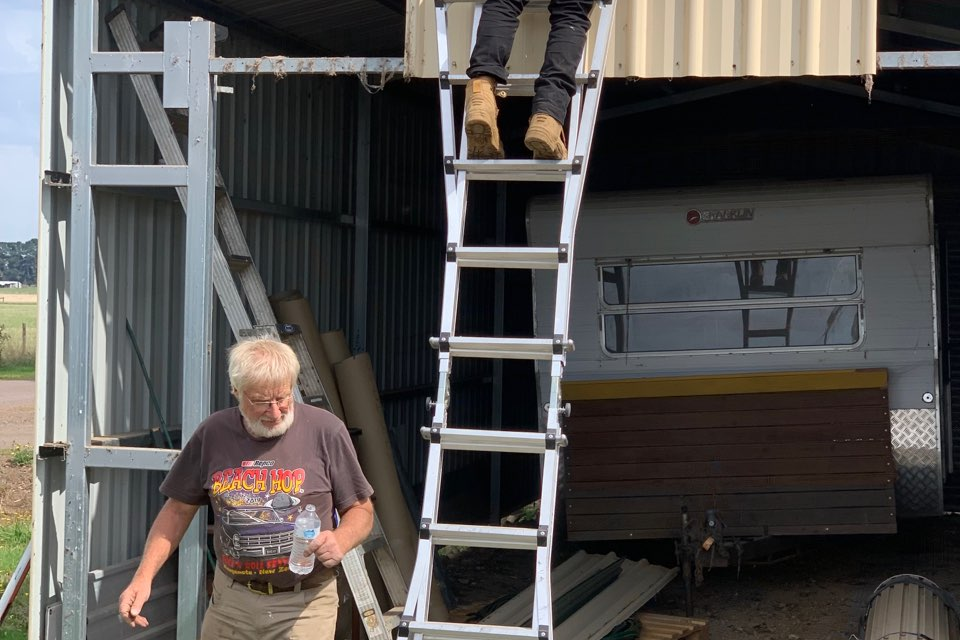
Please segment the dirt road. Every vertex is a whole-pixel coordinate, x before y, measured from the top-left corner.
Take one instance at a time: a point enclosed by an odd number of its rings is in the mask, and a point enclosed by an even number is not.
[[[34,429],[35,381],[16,381],[0,380],[0,450],[11,449],[15,444],[29,447],[33,446],[35,436]]]

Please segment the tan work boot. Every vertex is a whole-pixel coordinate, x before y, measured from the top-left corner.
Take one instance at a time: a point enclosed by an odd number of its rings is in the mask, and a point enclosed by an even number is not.
[[[565,137],[562,124],[550,115],[543,113],[536,113],[531,117],[524,140],[525,146],[532,151],[534,159],[561,160],[567,157],[567,149],[565,143]]]
[[[498,112],[495,95],[496,79],[489,76],[479,76],[468,81],[466,92],[466,113],[465,122],[468,150],[468,158],[475,159],[497,159],[505,157],[497,126],[497,116]]]

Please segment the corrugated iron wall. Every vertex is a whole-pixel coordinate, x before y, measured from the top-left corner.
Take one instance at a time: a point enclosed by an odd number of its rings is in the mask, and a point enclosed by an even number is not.
[[[613,53],[608,61],[606,77],[643,78],[782,76],[851,76],[876,73],[876,35],[877,9],[875,0],[624,0],[618,4],[612,38]],[[408,73],[416,77],[437,77],[434,3],[420,0],[407,20],[407,47],[405,59]],[[512,73],[537,73],[542,63],[544,44],[550,26],[544,10],[528,10],[522,15],[508,70]],[[464,4],[450,9],[451,71],[464,74],[469,62],[473,4]]]

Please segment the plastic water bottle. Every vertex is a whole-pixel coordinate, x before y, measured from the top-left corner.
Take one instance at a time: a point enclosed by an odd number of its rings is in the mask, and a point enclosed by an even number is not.
[[[311,573],[314,567],[316,556],[312,554],[304,556],[305,551],[313,538],[319,533],[321,522],[314,505],[307,505],[296,519],[291,554],[289,560],[289,570],[294,573],[304,575]]]

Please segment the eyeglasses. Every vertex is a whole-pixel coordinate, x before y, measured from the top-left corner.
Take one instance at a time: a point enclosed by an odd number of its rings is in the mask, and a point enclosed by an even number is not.
[[[292,394],[287,395],[282,397],[269,400],[253,400],[246,396],[244,396],[250,404],[260,411],[264,412],[270,409],[275,404],[280,411],[287,409],[290,406],[292,398]]]

